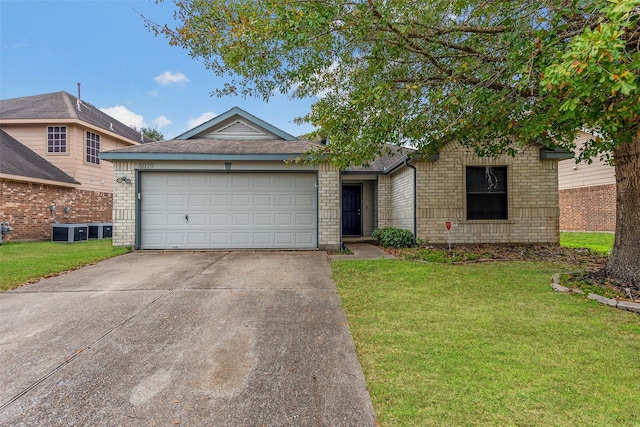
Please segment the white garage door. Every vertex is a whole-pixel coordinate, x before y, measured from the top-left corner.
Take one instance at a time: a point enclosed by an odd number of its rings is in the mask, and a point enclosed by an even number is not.
[[[316,174],[310,173],[208,173],[186,172],[146,172],[140,174],[141,186],[141,216],[140,220],[141,242],[142,249],[194,249],[227,248],[317,248],[317,207]]]

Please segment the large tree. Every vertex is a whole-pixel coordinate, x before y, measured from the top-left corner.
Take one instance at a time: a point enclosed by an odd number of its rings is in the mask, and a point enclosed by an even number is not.
[[[596,135],[580,153],[580,161],[603,156],[615,163],[617,186],[617,220],[615,245],[607,269],[614,276],[640,284],[640,91],[635,80],[640,68],[638,15],[640,0],[433,0],[173,0],[176,6],[175,25],[147,23],[158,34],[165,34],[172,45],[182,46],[214,72],[228,77],[228,83],[215,91],[220,95],[236,94],[268,98],[280,92],[296,97],[317,97],[309,113],[298,120],[312,122],[322,136],[330,136],[330,144],[320,154],[339,167],[371,161],[391,144],[412,144],[422,153],[436,152],[446,141],[455,140],[474,148],[480,155],[514,154],[520,146],[534,143],[573,151],[577,130],[586,129]]]

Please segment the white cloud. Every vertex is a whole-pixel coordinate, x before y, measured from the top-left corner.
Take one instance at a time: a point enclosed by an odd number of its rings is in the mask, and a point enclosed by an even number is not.
[[[155,97],[157,98],[159,95],[159,91],[156,89],[152,90],[149,93],[150,96]]]
[[[160,129],[169,125],[172,124],[172,121],[164,116],[163,114],[152,121],[153,124],[159,129]]]
[[[167,85],[175,83],[179,84],[183,84],[191,81],[181,72],[174,73],[167,71],[155,77],[154,79],[158,84],[163,85]]]
[[[188,121],[188,125],[189,129],[192,129],[201,124],[217,116],[217,114],[213,112],[206,112],[195,118],[193,118]]]
[[[147,124],[144,120],[144,117],[129,110],[123,106],[113,106],[115,107],[103,108],[99,109],[105,113],[128,126],[134,126],[139,129],[147,126]]]

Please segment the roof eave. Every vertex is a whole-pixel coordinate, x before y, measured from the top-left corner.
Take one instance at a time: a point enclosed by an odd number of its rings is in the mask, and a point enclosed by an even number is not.
[[[240,161],[284,161],[294,159],[302,156],[304,154],[298,153],[258,154],[227,154],[205,153],[152,153],[110,152],[104,152],[99,154],[99,159],[110,160],[119,160],[174,161],[229,161],[233,160]]]
[[[0,179],[23,182],[28,182],[63,187],[68,187],[75,188],[80,186],[81,184],[74,180],[74,182],[68,182],[53,180],[37,178],[19,175],[0,173]]]

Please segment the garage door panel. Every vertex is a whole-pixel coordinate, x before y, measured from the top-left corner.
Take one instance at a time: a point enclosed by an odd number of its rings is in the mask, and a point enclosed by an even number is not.
[[[231,208],[242,207],[246,207],[250,206],[250,195],[248,194],[234,194],[233,193],[232,198]]]
[[[274,225],[281,226],[292,226],[293,224],[293,215],[290,213],[278,213],[274,215]]]
[[[295,225],[300,226],[308,226],[310,227],[314,225],[314,222],[315,218],[313,214],[296,214],[295,217]]]
[[[293,207],[293,195],[289,194],[276,194],[274,197],[274,206],[279,207]]]
[[[170,175],[165,175],[166,177],[166,186],[171,187],[183,187],[187,185],[188,183],[187,181],[188,175],[176,174],[168,174]]]
[[[278,246],[292,246],[293,244],[293,237],[291,233],[289,232],[283,233],[285,232],[275,232],[274,235],[275,244]]]
[[[243,188],[247,189],[250,187],[251,179],[250,175],[246,174],[235,174],[237,175],[232,175],[232,187],[237,188]]]
[[[254,245],[265,246],[270,246],[272,242],[271,241],[271,237],[272,233],[268,232],[254,232],[253,235],[253,241]]]
[[[272,188],[273,184],[273,177],[269,175],[256,175],[253,179],[253,185],[255,189],[262,188]]]
[[[254,214],[253,217],[253,225],[256,226],[271,226],[272,224],[272,215],[269,213],[260,213],[258,214]]]
[[[186,199],[184,194],[168,194],[166,198],[166,203],[167,207],[183,207],[187,205],[186,203]]]
[[[259,248],[317,248],[317,200],[316,175],[303,173],[216,173],[170,172],[141,172],[141,214],[140,219],[141,247],[151,249]]]
[[[251,216],[249,213],[235,213],[231,215],[231,225],[234,226],[244,226],[249,225],[251,224],[250,220]]]
[[[225,213],[222,213],[218,214],[212,214],[210,215],[211,223],[212,226],[226,226],[230,225],[229,216],[230,215]]]
[[[159,194],[148,194],[146,195],[145,196],[145,202],[148,207],[163,207],[164,205],[164,199],[163,195]]]
[[[209,187],[209,175],[207,174],[190,174],[192,175],[188,175],[188,180],[189,186],[194,187]]]
[[[298,207],[314,207],[314,196],[312,195],[296,195],[295,198],[295,206]]]
[[[234,246],[249,246],[251,241],[250,237],[251,237],[250,233],[248,232],[232,232],[231,235],[231,245]]]
[[[188,199],[188,205],[191,207],[205,207],[209,204],[207,202],[208,196],[209,195],[203,194],[189,194]]]
[[[166,225],[170,226],[179,225],[184,225],[185,223],[185,219],[184,214],[176,214],[168,213],[166,216]]]
[[[206,243],[207,239],[207,233],[205,232],[190,232],[188,235],[188,243],[190,246],[197,245],[203,248]]]
[[[314,237],[313,233],[306,232],[297,232],[299,233],[295,233],[295,243],[298,245],[305,245],[310,244],[314,241],[315,237]]]
[[[167,245],[177,245],[184,246],[185,244],[185,233],[181,232],[167,232],[166,235],[166,241]]]
[[[212,194],[211,197],[211,206],[217,207],[228,207],[229,201],[229,195],[223,194]]]
[[[207,226],[208,214],[204,213],[197,214],[191,213],[189,215],[188,222],[190,226]]]
[[[272,204],[271,199],[271,195],[267,194],[254,194],[253,199],[253,206],[256,207],[270,207]]]
[[[213,247],[229,247],[230,243],[229,238],[229,234],[225,232],[213,232],[215,233],[210,233],[210,242]]]
[[[165,219],[165,215],[161,213],[146,213],[142,215],[142,221],[149,226],[163,226],[165,222],[164,217]]]

